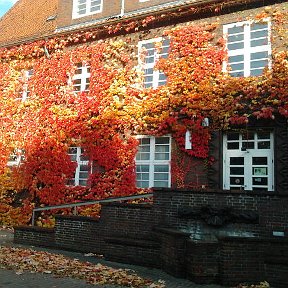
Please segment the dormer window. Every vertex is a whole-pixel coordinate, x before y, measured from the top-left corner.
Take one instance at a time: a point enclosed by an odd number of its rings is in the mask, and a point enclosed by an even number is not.
[[[98,13],[101,13],[103,9],[103,0],[73,0],[73,13],[72,18],[78,18],[91,15]]]

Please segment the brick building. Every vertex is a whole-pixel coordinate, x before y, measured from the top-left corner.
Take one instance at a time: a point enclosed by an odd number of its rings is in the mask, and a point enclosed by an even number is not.
[[[158,0],[144,1],[106,0],[41,1],[36,5],[30,0],[20,0],[0,21],[1,33],[0,40],[2,65],[10,67],[10,75],[3,85],[2,97],[17,99],[18,112],[24,116],[19,120],[9,114],[5,116],[15,122],[4,125],[18,126],[16,136],[3,131],[3,138],[8,133],[10,142],[3,148],[3,163],[7,163],[32,177],[22,188],[29,189],[33,186],[40,202],[49,203],[41,196],[47,189],[47,195],[59,191],[66,191],[68,187],[80,186],[82,193],[74,195],[78,199],[92,199],[98,196],[105,179],[111,179],[106,175],[114,173],[113,184],[103,195],[107,196],[112,189],[119,196],[133,186],[136,178],[136,187],[143,189],[151,187],[206,188],[229,190],[270,191],[283,194],[287,193],[288,182],[287,109],[286,105],[285,78],[272,73],[277,54],[283,55],[281,65],[285,65],[283,54],[287,49],[287,1],[162,1]],[[117,152],[110,158],[125,158],[130,168],[116,162],[114,171],[100,156],[107,152],[101,150],[108,143],[95,141],[93,148],[85,144],[92,139],[103,139],[103,134],[93,134],[104,116],[96,103],[100,94],[105,97],[109,94],[108,105],[125,123],[115,125],[111,135],[125,140],[120,144],[122,149],[130,137],[138,139],[138,151],[135,159],[135,143],[128,160]],[[46,147],[39,139],[49,138],[56,130],[64,133],[55,137],[57,143],[63,145],[75,166],[72,175],[68,164],[59,165],[66,168],[56,172],[52,164],[42,169],[59,179],[50,182],[27,167],[36,152],[30,148],[35,141]],[[122,75],[116,75],[128,60],[120,59],[112,80],[93,62],[99,56],[105,65],[111,60],[103,54],[95,56],[99,43],[112,43],[110,53],[114,48],[120,54],[126,49],[131,66],[121,87],[117,84]],[[80,135],[84,128],[75,127],[74,131],[69,131],[69,120],[55,110],[64,108],[75,116],[72,120],[79,123],[79,111],[61,102],[68,94],[72,103],[80,94],[91,107],[91,114],[82,121],[89,124],[89,136]],[[27,108],[46,101],[49,96],[50,101],[46,111],[54,111],[49,117],[53,127],[38,135],[29,131],[37,128],[27,127],[31,121]],[[229,78],[224,95],[219,96],[212,86],[222,82],[224,76]],[[201,90],[202,80],[213,82],[208,88],[205,104],[192,99],[203,98],[206,92]],[[254,87],[251,91],[243,86],[231,91],[231,86],[237,83],[236,79]],[[158,59],[168,59],[172,64],[162,67],[158,67]],[[109,78],[110,84],[102,90],[101,76],[104,80]],[[137,106],[142,116],[138,118],[130,110]],[[201,39],[198,28],[203,30],[202,36],[211,33],[206,40]],[[135,95],[135,99],[124,105],[128,95]],[[40,109],[33,117],[41,124]],[[182,64],[173,72],[168,71],[177,62]],[[194,48],[193,33],[200,39],[198,44]],[[161,101],[154,108],[152,102],[160,97]],[[184,68],[188,70],[187,79],[181,74]],[[194,68],[197,75],[204,75],[201,81],[194,75]],[[208,55],[205,63],[201,48]],[[62,128],[57,126],[60,121],[66,122]],[[123,47],[118,51],[116,47],[121,42]],[[263,72],[270,79],[266,84]],[[183,47],[178,46],[181,41],[186,41]],[[92,195],[86,191],[96,188]],[[62,155],[64,163],[71,163]],[[57,181],[61,182],[57,188],[53,186]],[[216,41],[224,39],[222,46]],[[186,59],[184,64],[176,58]],[[190,43],[194,50],[189,51]],[[13,80],[15,84],[6,84]],[[252,93],[258,93],[254,99]],[[155,118],[158,112],[160,120]],[[64,198],[59,202],[68,202]],[[116,145],[113,141],[108,145]],[[215,108],[211,102],[215,101]]]
[[[100,221],[90,218],[67,216],[57,216],[55,230],[21,227],[16,230],[16,241],[103,253],[109,259],[159,267],[175,275],[201,282],[216,282],[233,285],[246,280],[252,282],[267,279],[278,287],[287,287],[287,221],[288,155],[287,35],[288,11],[287,1],[230,0],[174,1],[148,0],[130,1],[102,0],[44,1],[20,0],[0,21],[0,71],[2,127],[0,138],[1,160],[3,175],[13,176],[12,187],[7,186],[15,199],[1,204],[0,208],[8,212],[11,204],[21,214],[31,216],[31,203],[49,205],[131,194],[153,187],[161,188],[154,194],[154,205],[104,205]],[[219,218],[219,213],[225,218],[221,228],[205,223]],[[5,170],[7,161],[12,170]]]

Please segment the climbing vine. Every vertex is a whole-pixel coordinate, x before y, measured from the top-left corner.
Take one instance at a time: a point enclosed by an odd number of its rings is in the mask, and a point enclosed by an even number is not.
[[[223,39],[217,39],[216,33],[220,23],[198,25],[194,24],[178,26],[164,32],[162,36],[170,38],[170,50],[168,58],[159,60],[156,67],[164,71],[167,76],[167,84],[154,89],[141,87],[143,74],[140,68],[135,65],[137,58],[136,46],[130,38],[118,37],[96,42],[97,32],[88,31],[30,43],[12,48],[0,49],[0,103],[1,107],[0,160],[0,199],[1,223],[28,223],[34,205],[49,205],[133,194],[141,191],[135,187],[135,158],[138,142],[134,136],[138,134],[159,135],[171,134],[177,146],[177,153],[186,153],[190,159],[198,158],[209,164],[212,158],[209,154],[209,144],[211,132],[216,129],[226,129],[232,125],[240,125],[248,122],[251,117],[272,119],[277,115],[288,116],[288,91],[287,86],[288,64],[288,54],[285,49],[274,51],[272,69],[264,71],[263,75],[258,77],[233,78],[222,71],[222,66],[227,57]],[[68,150],[72,146],[81,146],[90,163],[91,169],[87,187],[67,185],[67,180],[72,178],[76,165],[69,157]],[[91,73],[89,91],[74,93],[72,80],[78,63],[89,65]],[[285,39],[284,29],[287,25],[287,13],[267,8],[254,18],[259,21],[269,16],[274,20],[278,39]],[[190,167],[180,156],[175,158],[176,153],[172,158],[172,178],[174,186],[185,187],[185,175]],[[106,27],[108,33],[112,35],[122,30],[133,31],[150,25],[156,18],[146,18],[140,23],[132,22]],[[19,100],[19,96],[26,82],[22,72],[32,68],[34,72],[29,79],[29,98],[25,101]],[[24,154],[20,165],[7,169],[7,163],[12,152],[19,151]],[[187,130],[191,132],[193,143],[192,150],[185,150],[185,134]],[[206,185],[204,180],[196,185],[201,187]],[[202,124],[207,117],[209,121],[209,126]],[[49,218],[42,222],[54,222]]]

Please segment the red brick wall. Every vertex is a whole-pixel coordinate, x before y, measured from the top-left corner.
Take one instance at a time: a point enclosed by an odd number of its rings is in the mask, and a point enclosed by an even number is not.
[[[50,230],[32,227],[23,227],[15,228],[15,242],[33,245],[54,246],[61,248],[103,254],[107,259],[123,262],[132,263],[161,268],[167,272],[176,276],[186,277],[201,283],[219,282],[226,285],[235,285],[240,282],[257,282],[265,280],[269,281],[272,287],[287,288],[288,256],[288,197],[266,193],[231,193],[200,191],[186,191],[174,190],[155,190],[153,206],[146,204],[141,205],[127,204],[107,204],[102,207],[100,221],[88,217],[70,216],[56,216],[55,234]],[[252,210],[259,214],[259,223],[246,223],[228,224],[223,227],[232,227],[236,233],[242,229],[255,233],[256,237],[232,236],[219,236],[210,241],[197,237],[197,232],[191,228],[196,224],[207,228],[204,220],[184,218],[179,217],[180,208],[189,206],[194,212],[207,205],[216,208],[227,206],[239,211]],[[284,231],[285,237],[272,237],[272,231]],[[223,228],[210,228],[210,234]]]

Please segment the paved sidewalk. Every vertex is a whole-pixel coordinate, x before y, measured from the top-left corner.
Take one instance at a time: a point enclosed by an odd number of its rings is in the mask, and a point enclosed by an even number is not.
[[[153,280],[153,281],[164,280],[167,288],[220,288],[224,286],[216,285],[199,285],[185,279],[176,278],[169,275],[160,270],[133,265],[129,265],[125,264],[107,261],[91,256],[86,256],[82,253],[51,249],[41,248],[15,244],[13,242],[13,233],[5,230],[0,230],[0,246],[10,246],[26,248],[33,248],[34,250],[45,251],[64,255],[73,259],[76,258],[82,261],[88,261],[92,263],[100,263],[115,268],[124,268],[134,270],[139,276]],[[112,288],[121,287],[123,286],[107,285],[94,285],[88,284],[83,280],[68,278],[56,278],[52,275],[48,274],[30,273],[16,274],[16,272],[2,269],[0,269],[0,288],[68,288],[93,288],[91,287]]]

